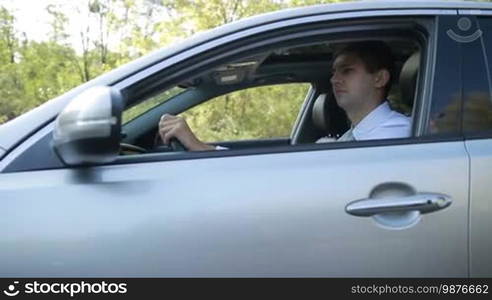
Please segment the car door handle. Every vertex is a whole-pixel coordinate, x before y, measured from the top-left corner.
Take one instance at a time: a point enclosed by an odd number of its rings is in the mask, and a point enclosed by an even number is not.
[[[371,216],[379,214],[410,211],[420,211],[422,214],[431,212],[446,208],[452,203],[451,197],[443,194],[433,193],[420,193],[415,195],[402,197],[374,198],[370,198],[353,201],[347,205],[345,209],[347,213],[356,216]]]

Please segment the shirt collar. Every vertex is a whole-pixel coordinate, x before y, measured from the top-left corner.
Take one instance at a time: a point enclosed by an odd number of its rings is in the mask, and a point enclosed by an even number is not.
[[[383,101],[383,102],[362,119],[353,129],[352,133],[355,139],[359,139],[363,135],[369,132],[373,129],[377,127],[391,116],[392,111],[387,101]]]

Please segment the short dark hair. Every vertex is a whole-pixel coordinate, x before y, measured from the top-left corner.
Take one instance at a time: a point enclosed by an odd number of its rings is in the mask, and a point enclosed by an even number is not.
[[[387,44],[381,41],[363,41],[361,42],[354,42],[347,45],[334,53],[334,60],[338,56],[344,54],[354,54],[360,58],[365,66],[367,71],[370,73],[374,73],[380,70],[385,69],[389,72],[390,78],[384,89],[384,97],[386,98],[388,95],[392,85],[394,76],[394,57],[390,48]]]

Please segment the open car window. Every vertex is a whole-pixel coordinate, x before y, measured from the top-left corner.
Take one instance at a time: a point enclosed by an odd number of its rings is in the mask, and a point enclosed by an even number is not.
[[[302,104],[311,85],[307,83],[291,83],[256,87],[237,91],[217,97],[186,111],[181,114],[186,120],[193,131],[202,141],[213,143],[214,142],[276,138],[289,138],[294,124]]]
[[[194,134],[200,141],[215,146],[223,146],[229,149],[260,148],[314,143],[321,142],[326,138],[330,141],[337,141],[350,127],[349,118],[336,102],[330,80],[335,53],[351,42],[365,40],[354,38],[354,40],[338,39],[307,43],[302,43],[249,53],[242,57],[235,57],[210,66],[177,81],[171,86],[160,85],[149,80],[149,85],[164,88],[163,90],[147,90],[151,96],[126,110],[124,114],[124,142],[148,149],[154,149],[162,144],[158,134],[158,125],[162,114],[168,114],[183,117]],[[388,45],[394,57],[395,68],[392,77],[392,87],[387,96],[389,107],[409,119],[411,125],[415,119],[416,109],[415,99],[421,96],[416,92],[420,89],[418,82],[424,44],[415,37],[387,36],[381,35],[378,39]],[[326,99],[320,108],[317,102],[321,95]],[[412,137],[416,133],[412,132],[404,137]],[[140,84],[141,90],[146,88]]]

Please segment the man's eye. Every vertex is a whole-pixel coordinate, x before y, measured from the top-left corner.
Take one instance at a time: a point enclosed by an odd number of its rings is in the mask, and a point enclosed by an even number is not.
[[[334,75],[336,73],[343,74],[341,75],[346,75],[353,71],[353,68],[351,67],[343,67],[345,68],[341,68],[332,70],[332,74]]]
[[[343,68],[341,71],[342,74],[346,74],[350,73],[353,69],[354,68]]]

